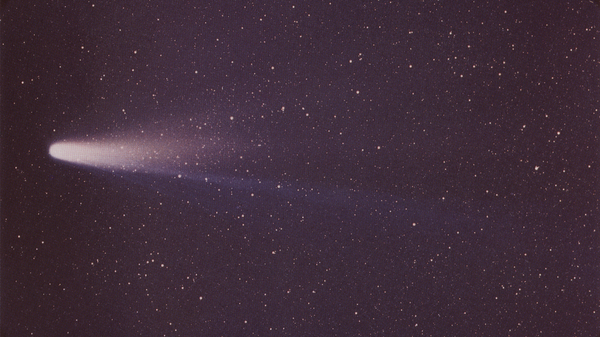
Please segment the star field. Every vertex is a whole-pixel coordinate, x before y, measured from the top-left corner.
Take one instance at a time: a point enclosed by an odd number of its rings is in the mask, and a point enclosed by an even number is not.
[[[268,1],[172,2],[138,1],[115,4],[107,1],[2,2],[1,77],[1,298],[0,329],[1,335],[248,336],[595,336],[599,334],[598,186],[600,67],[600,6],[592,2],[412,1]]]

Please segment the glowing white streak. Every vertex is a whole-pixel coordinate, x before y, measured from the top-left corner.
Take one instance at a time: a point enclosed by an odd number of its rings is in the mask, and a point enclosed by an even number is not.
[[[213,139],[184,137],[176,138],[162,135],[158,137],[154,136],[110,139],[101,139],[90,141],[83,141],[75,139],[56,142],[49,147],[49,155],[54,159],[78,165],[114,171],[116,170],[138,172],[173,174],[184,174],[196,172],[204,172],[234,158],[242,158],[241,154],[236,154],[233,145],[227,143],[219,144]]]
[[[114,143],[108,143],[98,144],[83,142],[61,142],[50,145],[49,154],[56,159],[72,163],[100,168],[121,169],[126,170],[144,167],[143,162],[146,158],[151,158],[150,154],[141,147],[137,145],[125,145]]]

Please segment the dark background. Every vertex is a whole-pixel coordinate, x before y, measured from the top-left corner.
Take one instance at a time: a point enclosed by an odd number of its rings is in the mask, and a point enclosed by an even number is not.
[[[596,336],[600,328],[598,313],[598,125],[600,63],[600,8],[590,1],[512,2],[475,1],[205,2],[16,1],[3,3],[1,46],[1,196],[1,330],[3,335],[269,335]],[[210,174],[269,182],[264,185],[205,184],[199,179],[177,179],[169,175],[103,171],[65,164],[48,157],[48,145],[64,139],[135,138],[148,129],[186,138],[207,137],[221,144],[231,144],[245,159],[211,158]],[[264,145],[262,153],[242,150],[255,144]]]

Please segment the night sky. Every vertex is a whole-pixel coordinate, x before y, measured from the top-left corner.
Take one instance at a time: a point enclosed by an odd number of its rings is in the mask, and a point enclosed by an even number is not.
[[[1,28],[1,336],[597,336],[600,331],[599,170],[600,140],[600,6],[590,1],[140,1],[3,1]],[[83,155],[115,145],[132,150],[126,155],[99,156],[104,165],[70,162],[49,156],[50,145],[67,141],[88,146]]]

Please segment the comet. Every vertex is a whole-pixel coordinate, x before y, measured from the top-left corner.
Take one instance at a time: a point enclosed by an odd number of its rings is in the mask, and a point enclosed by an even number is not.
[[[58,160],[74,164],[86,166],[90,166],[102,169],[136,170],[145,166],[145,161],[152,159],[153,151],[145,149],[137,144],[129,145],[114,143],[95,144],[90,142],[63,141],[52,144],[49,149],[50,156]]]
[[[48,153],[50,157],[60,162],[82,167],[91,167],[103,170],[116,171],[175,174],[179,173],[205,171],[214,167],[216,163],[223,163],[229,158],[235,158],[236,152],[240,147],[216,138],[183,135],[179,137],[160,135],[130,136],[123,136],[114,138],[68,139],[55,142],[49,146]]]
[[[345,216],[345,223],[353,223],[355,214],[369,214],[370,224],[389,223],[419,224],[419,230],[436,232],[435,223],[428,227],[421,225],[429,222],[420,213],[421,206],[415,201],[408,201],[391,194],[383,194],[373,191],[323,185],[309,181],[291,181],[259,173],[241,173],[244,164],[260,160],[260,153],[266,146],[258,145],[254,148],[226,143],[218,139],[152,137],[128,137],[82,140],[78,139],[57,141],[49,146],[48,153],[56,161],[85,168],[94,168],[115,173],[116,177],[159,191],[163,195],[169,195],[179,200],[184,200],[219,214],[253,214],[254,221],[239,218],[243,223],[261,226],[294,214],[304,214],[309,218],[327,212],[339,212],[338,220]],[[272,209],[265,213],[255,212],[265,205],[271,205]],[[250,158],[242,160],[246,154]],[[368,223],[363,221],[360,226]]]

